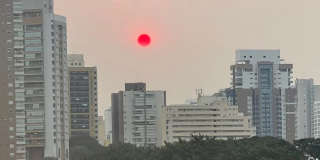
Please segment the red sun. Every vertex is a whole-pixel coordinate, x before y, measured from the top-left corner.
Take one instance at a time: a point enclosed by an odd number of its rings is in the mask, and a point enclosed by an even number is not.
[[[151,39],[149,35],[145,34],[143,34],[138,37],[138,42],[140,45],[141,46],[146,47],[151,43]]]

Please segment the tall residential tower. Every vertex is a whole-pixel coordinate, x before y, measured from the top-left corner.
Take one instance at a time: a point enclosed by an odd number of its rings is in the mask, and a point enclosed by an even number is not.
[[[295,114],[297,90],[291,86],[293,82],[291,77],[293,65],[284,63],[284,60],[280,58],[280,50],[236,50],[236,59],[235,64],[230,66],[231,75],[231,89],[228,90],[226,94],[230,105],[238,105],[240,112],[246,115],[252,116],[252,122],[256,129],[258,136],[271,136],[281,138],[292,142],[295,138]]]
[[[166,105],[166,91],[146,91],[146,83],[125,83],[125,91],[121,91],[117,93],[113,93],[111,96],[112,100],[112,133],[113,143],[117,143],[122,142],[134,144],[138,146],[150,146],[148,147],[160,146],[163,142],[161,134],[162,132],[162,107]]]
[[[93,137],[98,140],[98,103],[97,98],[98,100],[97,83],[97,67],[85,67],[81,65],[84,64],[82,57],[84,56],[73,55],[73,54],[68,56],[68,62],[69,66],[68,70],[69,76],[69,105],[70,119],[69,123],[70,129],[70,136],[84,135]],[[72,57],[75,56],[78,58],[77,63],[82,63],[82,64],[72,64],[72,61],[76,58]]]
[[[0,7],[0,30],[3,30],[0,34],[1,39],[0,44],[2,48],[0,52],[3,57],[0,59],[2,66],[0,72],[4,77],[0,79],[3,83],[0,99],[1,107],[0,134],[5,136],[1,136],[0,140],[2,144],[9,144],[3,146],[0,151],[0,159],[11,160],[41,160],[45,157],[55,157],[59,160],[69,160],[69,146],[68,141],[69,137],[68,124],[68,96],[67,53],[67,41],[66,18],[53,13],[53,0],[1,0],[2,4]]]

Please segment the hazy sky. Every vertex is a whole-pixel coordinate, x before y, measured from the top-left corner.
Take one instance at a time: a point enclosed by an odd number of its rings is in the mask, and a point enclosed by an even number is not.
[[[236,49],[280,49],[282,58],[286,59],[286,63],[294,63],[293,78],[314,78],[316,83],[320,84],[320,0],[315,0],[55,0],[55,13],[67,17],[68,27],[68,54],[74,53],[73,45],[77,54],[84,54],[86,66],[98,66],[99,115],[103,115],[103,111],[111,104],[110,94],[124,89],[124,83],[141,81],[146,82],[148,90],[167,90],[167,104],[181,104],[188,98],[196,98],[196,88],[204,88],[204,94],[214,94],[218,89],[229,87],[230,77],[229,66],[234,62]],[[139,47],[136,41],[138,34],[147,33],[152,37],[152,45],[146,48]]]

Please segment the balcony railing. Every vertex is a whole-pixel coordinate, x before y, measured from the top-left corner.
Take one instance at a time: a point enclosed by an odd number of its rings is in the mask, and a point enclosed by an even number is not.
[[[42,76],[27,76],[29,77],[25,77],[25,81],[27,82],[32,81],[44,81],[44,77]]]
[[[42,104],[36,105],[36,106],[33,104],[26,104],[25,107],[26,110],[35,110],[44,109],[44,105]]]
[[[43,140],[29,140],[25,143],[28,145],[44,145],[45,143],[45,141]]]
[[[44,98],[42,97],[34,97],[30,98],[26,97],[25,100],[25,102],[44,102]]]

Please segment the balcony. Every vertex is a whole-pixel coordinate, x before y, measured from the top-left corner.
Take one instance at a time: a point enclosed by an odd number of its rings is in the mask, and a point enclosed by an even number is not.
[[[43,82],[44,81],[44,77],[42,76],[25,76],[25,82]]]
[[[37,83],[38,82],[35,82],[31,83],[25,83],[25,88],[28,89],[43,88],[44,88],[44,83],[41,82]]]
[[[20,61],[16,60],[15,62],[15,66],[24,66],[24,62],[22,61]]]
[[[45,134],[43,133],[27,133],[26,135],[26,139],[45,139]]]
[[[25,99],[25,103],[32,103],[37,102],[35,103],[40,102],[44,103],[44,97],[26,97]]]
[[[33,90],[33,92],[27,92],[25,96],[25,97],[36,96],[44,96],[44,90]]]
[[[42,75],[43,73],[42,67],[41,69],[25,69],[25,73],[24,71],[25,75]]]
[[[17,153],[26,153],[26,151],[25,147],[17,147]],[[17,157],[19,160],[18,156]],[[19,158],[22,159],[24,158]]]
[[[16,118],[25,118],[25,112],[16,112]]]
[[[26,142],[26,146],[29,147],[33,147],[44,146],[45,144],[45,140],[27,140]]]
[[[44,105],[45,104],[26,104],[25,107],[26,110],[43,110],[45,108]]]

